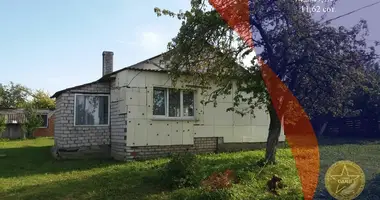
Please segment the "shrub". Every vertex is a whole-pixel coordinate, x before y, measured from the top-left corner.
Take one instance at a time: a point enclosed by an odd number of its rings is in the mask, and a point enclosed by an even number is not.
[[[215,172],[205,180],[202,182],[202,186],[206,188],[208,190],[215,191],[217,190],[230,188],[235,181],[236,181],[236,177],[233,171],[228,169],[223,173],[217,173]]]
[[[203,190],[199,197],[200,200],[229,200],[234,199],[232,191],[227,189],[218,189],[211,191]]]
[[[6,129],[6,120],[5,116],[1,115],[0,116],[0,137],[1,137],[3,133]]]
[[[198,189],[189,190],[189,189],[178,190],[172,194],[171,199],[176,200],[232,200],[236,199],[232,191],[231,190],[223,189],[219,189],[214,191],[210,191],[203,189]]]
[[[197,158],[194,154],[187,153],[185,154],[181,154],[173,155],[171,159],[163,169],[161,172],[161,179],[166,187],[168,187],[171,189],[176,189],[185,187],[198,186],[201,179],[199,175],[200,167]]]

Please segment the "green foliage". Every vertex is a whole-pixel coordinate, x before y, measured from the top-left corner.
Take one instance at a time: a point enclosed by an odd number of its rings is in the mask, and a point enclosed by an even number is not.
[[[4,85],[0,84],[0,108],[20,108],[24,107],[28,100],[26,99],[30,96],[31,92],[32,91],[28,88],[19,84],[15,84],[11,81],[9,85]]]
[[[113,160],[73,160],[61,162],[55,161],[48,152],[55,141],[51,138],[39,138],[24,140],[13,140],[9,141],[0,139],[0,151],[8,156],[0,160],[0,179],[1,185],[0,189],[1,199],[16,199],[20,200],[39,199],[59,200],[64,199],[75,199],[80,200],[89,199],[174,200],[199,200],[206,196],[214,196],[203,189],[189,187],[176,190],[166,190],[162,188],[160,183],[152,181],[142,181],[146,178],[158,176],[157,168],[166,164],[169,159],[161,159],[139,162],[117,162]],[[215,171],[224,171],[228,169],[238,170],[242,179],[239,184],[235,184],[227,191],[233,194],[232,200],[248,200],[252,199],[259,200],[292,200],[303,199],[302,190],[294,160],[290,149],[278,149],[278,156],[279,164],[262,168],[253,164],[266,153],[260,150],[247,152],[225,153],[198,156],[198,160],[203,172],[208,175]],[[356,162],[363,163],[368,171],[366,186],[371,191],[363,192],[364,198],[370,192],[377,195],[379,178],[378,164],[380,147],[380,141],[373,140],[356,144],[350,141],[343,145],[320,146],[321,154],[325,155],[321,161],[322,172],[326,170],[336,159],[336,152],[342,152],[342,158],[357,158]],[[278,174],[284,178],[284,182],[288,187],[281,190],[279,198],[265,191],[266,181],[274,174]],[[251,168],[245,169],[251,163]],[[367,156],[361,155],[371,155],[371,159]]]
[[[172,195],[172,199],[175,200],[238,200],[240,199],[236,198],[232,190],[226,189],[219,189],[214,191],[210,191],[202,189],[197,189],[199,190],[193,191],[186,190],[179,192],[175,193]]]
[[[26,107],[30,103],[37,109],[51,109],[51,110],[55,109],[55,100],[50,98],[49,94],[42,90],[37,90],[34,92],[27,87],[20,84],[15,84],[11,81],[8,85],[4,85],[0,84],[0,108],[22,108]]]
[[[191,0],[191,7],[188,11],[176,13],[163,9],[154,8],[155,13],[159,16],[177,17],[182,23],[178,33],[168,45],[168,52],[164,54],[163,62],[170,71],[170,75],[174,84],[178,81],[189,82],[202,88],[212,85],[217,86],[211,91],[202,90],[202,95],[206,96],[204,103],[212,103],[216,106],[218,97],[233,93],[233,105],[225,110],[242,115],[249,114],[254,115],[257,109],[266,109],[269,113],[273,131],[269,131],[267,151],[266,160],[271,159],[274,163],[276,146],[280,133],[279,120],[284,116],[278,116],[273,110],[272,101],[283,102],[279,99],[270,99],[256,57],[250,58],[251,55],[257,56],[272,69],[296,97],[310,118],[325,115],[339,116],[343,117],[354,114],[358,110],[352,105],[356,90],[364,90],[357,85],[371,84],[377,79],[370,79],[364,78],[366,66],[378,58],[375,48],[379,43],[369,44],[366,39],[368,35],[368,26],[365,20],[360,20],[355,26],[348,28],[342,26],[337,28],[324,21],[325,15],[319,20],[311,13],[301,11],[300,6],[312,6],[316,2],[308,1],[278,1],[258,0],[254,2],[253,10],[244,9],[228,14],[236,22],[247,22],[242,17],[248,16],[249,12],[255,16],[250,19],[250,26],[246,30],[247,38],[242,38],[232,30],[218,12],[210,5],[211,1],[197,0]],[[218,10],[224,10],[239,1],[229,0]],[[287,119],[297,119],[299,113],[293,112],[287,112]],[[252,49],[246,39],[252,40],[256,52],[252,54]],[[337,0],[326,2],[327,6],[333,6]],[[250,59],[252,64],[244,64],[243,59]],[[279,103],[280,108],[289,108]],[[380,94],[380,86],[375,93]],[[248,31],[252,31],[253,39],[250,35]],[[181,76],[185,73],[191,76]]]
[[[233,199],[234,196],[232,191],[227,189],[218,189],[214,191],[207,191],[203,190],[201,194],[199,199],[216,200],[228,200]]]
[[[2,134],[6,129],[6,120],[5,116],[1,115],[0,116],[0,137]]]
[[[31,104],[27,104],[25,107],[24,112],[26,120],[26,122],[21,125],[24,136],[24,139],[32,137],[32,135],[35,130],[43,125],[43,121],[39,114],[38,116],[38,114],[37,111],[33,105]]]
[[[55,100],[50,98],[50,95],[42,90],[38,90],[32,94],[33,98],[32,103],[35,108],[40,109],[47,109],[54,110],[55,108]]]
[[[258,0],[253,8],[255,16],[252,20],[253,40],[255,48],[263,61],[267,63],[293,92],[311,117],[323,114],[331,114],[337,116],[345,116],[350,114],[350,109],[354,109],[350,100],[355,95],[353,90],[356,86],[365,84],[371,80],[363,78],[365,66],[377,58],[376,50],[367,42],[368,26],[365,20],[361,20],[352,28],[340,27],[336,28],[323,21],[326,15],[320,20],[313,18],[311,13],[303,12],[299,7],[314,3],[303,1],[274,1]],[[182,25],[177,35],[168,45],[168,51],[164,56],[164,62],[170,70],[170,74],[175,82],[184,71],[193,75],[189,80],[201,86],[209,86],[212,81],[217,86],[215,90],[208,93],[209,97],[205,103],[213,102],[216,106],[216,98],[232,92],[232,85],[236,86],[234,97],[234,106],[226,110],[242,114],[254,113],[255,108],[265,108],[270,105],[270,100],[263,82],[256,58],[252,58],[252,65],[245,65],[241,61],[253,51],[244,40],[235,34],[217,12],[206,1],[192,0],[190,10],[178,13],[156,8],[155,11],[158,16],[166,15],[172,17],[176,16],[182,21]],[[245,66],[246,70],[240,70],[235,64]],[[333,5],[336,1],[327,2]]]
[[[189,153],[184,154],[179,154],[173,155],[171,159],[163,169],[161,172],[161,175],[163,184],[169,188],[173,189],[186,187],[197,186],[200,184],[201,177],[200,176],[200,167],[196,155]]]

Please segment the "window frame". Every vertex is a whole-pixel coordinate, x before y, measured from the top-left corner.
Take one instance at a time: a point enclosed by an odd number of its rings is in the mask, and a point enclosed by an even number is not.
[[[48,114],[38,114],[36,115],[43,117],[41,116],[46,115],[46,120],[47,118],[46,122],[46,126],[37,127],[40,128],[48,128],[49,126],[49,118]]]
[[[196,120],[196,107],[195,103],[196,95],[196,90],[188,89],[173,88],[168,88],[157,86],[155,87],[153,87],[152,96],[152,104],[154,104],[154,90],[157,89],[161,89],[165,90],[166,95],[165,110],[165,115],[156,115],[152,112],[153,119],[156,120],[178,120],[191,121]],[[169,116],[169,91],[172,89],[174,89],[179,90],[180,94],[180,116],[178,117],[173,117]],[[194,107],[193,116],[183,116],[183,110],[184,112],[183,103],[183,91],[185,90],[189,90],[193,92],[193,101]],[[153,112],[154,105],[152,106],[152,110]]]
[[[81,127],[85,126],[86,127],[105,127],[110,126],[110,111],[111,113],[110,106],[110,94],[106,94],[88,93],[75,93],[74,98],[74,122],[73,120],[74,127]],[[104,96],[108,97],[108,117],[107,124],[89,125],[76,125],[76,105],[77,96]]]

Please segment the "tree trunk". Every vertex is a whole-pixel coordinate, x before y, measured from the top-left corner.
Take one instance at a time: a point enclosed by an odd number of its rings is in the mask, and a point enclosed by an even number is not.
[[[270,118],[270,122],[267,141],[266,147],[265,162],[269,164],[276,164],[276,153],[277,145],[279,141],[279,137],[281,132],[281,122],[278,117],[272,105],[269,105],[268,107]]]

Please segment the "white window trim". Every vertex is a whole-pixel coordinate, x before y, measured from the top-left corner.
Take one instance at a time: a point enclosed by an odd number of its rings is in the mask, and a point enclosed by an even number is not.
[[[46,126],[37,127],[40,128],[48,128],[49,124],[49,118],[48,114],[36,114],[38,115],[42,115],[40,116],[45,115],[46,115],[47,119],[47,123]]]
[[[106,127],[110,125],[110,95],[108,94],[103,94],[89,93],[91,94],[83,93],[75,93],[74,98],[74,119],[73,123],[75,127]],[[108,122],[107,124],[93,125],[76,125],[76,100],[77,96],[107,96],[108,98]]]
[[[194,116],[183,116],[183,93],[184,89],[174,88],[170,88],[164,87],[157,86],[153,87],[153,91],[152,94],[154,94],[154,90],[155,88],[164,89],[166,92],[165,112],[165,115],[154,115],[152,112],[152,119],[155,120],[160,120],[179,121],[193,121],[197,120],[196,115],[196,107],[195,103],[196,95],[196,90],[191,90],[193,93],[194,114]],[[169,90],[172,89],[176,89],[180,91],[180,117],[170,117],[169,114]],[[154,103],[154,95],[152,95],[152,103]],[[152,108],[152,110],[154,106],[153,104]]]

